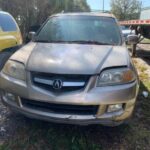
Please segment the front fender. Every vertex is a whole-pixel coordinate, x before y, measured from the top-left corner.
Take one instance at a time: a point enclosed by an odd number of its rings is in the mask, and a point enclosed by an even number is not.
[[[17,46],[18,45],[17,40],[14,36],[8,35],[4,35],[6,36],[0,36],[0,51],[3,51],[5,49]]]

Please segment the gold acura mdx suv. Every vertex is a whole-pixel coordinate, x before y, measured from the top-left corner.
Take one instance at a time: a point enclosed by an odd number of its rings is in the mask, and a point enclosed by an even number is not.
[[[5,65],[0,74],[0,87],[2,91],[1,97],[3,102],[13,110],[14,110],[29,117],[55,122],[77,124],[81,125],[96,124],[101,124],[111,126],[115,126],[120,124],[127,120],[131,115],[134,109],[139,86],[138,76],[127,49],[119,26],[114,16],[109,14],[101,13],[68,13],[64,14],[57,14],[50,17],[40,29],[37,33],[32,33],[33,41],[23,47],[10,58]],[[137,37],[134,35],[130,35],[128,39],[130,43],[136,42]]]

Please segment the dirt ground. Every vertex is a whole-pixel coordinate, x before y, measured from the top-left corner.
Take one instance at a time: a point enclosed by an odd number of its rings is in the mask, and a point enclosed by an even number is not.
[[[138,71],[141,82],[140,90],[136,106],[135,111],[132,118],[128,124],[122,125],[118,127],[113,128],[96,125],[88,126],[79,126],[56,124],[36,120],[32,120],[16,114],[12,112],[0,103],[0,150],[150,150],[150,46],[144,47],[146,46],[139,45],[139,50],[136,58],[133,59],[133,63],[134,62]],[[149,95],[146,99],[143,95],[143,91],[148,92]]]

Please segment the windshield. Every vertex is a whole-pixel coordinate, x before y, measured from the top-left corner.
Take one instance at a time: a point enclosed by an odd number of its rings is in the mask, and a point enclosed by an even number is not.
[[[38,42],[68,42],[75,43],[82,42],[82,44],[87,43],[99,44],[110,45],[119,45],[121,44],[121,40],[120,31],[115,19],[106,17],[85,16],[57,16],[59,17],[54,17],[50,18],[38,34],[36,38],[37,43]]]
[[[0,26],[4,32],[8,32],[17,31],[17,27],[15,22],[12,17],[6,14],[0,14]]]

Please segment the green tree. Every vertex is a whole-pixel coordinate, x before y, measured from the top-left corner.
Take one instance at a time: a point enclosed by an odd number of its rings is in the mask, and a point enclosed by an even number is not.
[[[141,10],[141,5],[142,5],[141,1],[137,0],[111,0],[111,10],[113,14],[118,18],[116,19],[123,20],[128,20],[135,19],[139,19],[140,14]]]
[[[62,11],[67,12],[81,12],[90,11],[90,8],[87,3],[86,0],[41,0],[0,0],[0,7],[1,9],[10,13],[14,16],[18,23],[25,38],[29,30],[30,26],[33,26],[42,24],[48,17],[49,16],[55,13],[61,13]]]

